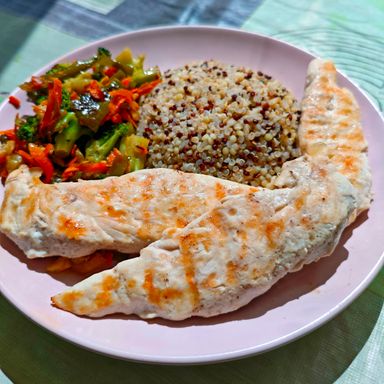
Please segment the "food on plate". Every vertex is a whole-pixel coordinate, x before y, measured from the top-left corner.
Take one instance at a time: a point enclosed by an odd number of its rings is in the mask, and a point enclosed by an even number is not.
[[[159,68],[144,69],[144,56],[133,57],[129,49],[125,49],[113,59],[110,52],[104,48],[99,48],[96,55],[88,60],[57,64],[43,75],[38,77],[32,76],[31,80],[19,86],[27,93],[29,99],[33,104],[34,115],[17,115],[14,128],[1,132],[0,141],[0,173],[3,178],[23,164],[41,168],[45,183],[83,179],[99,179],[108,176],[116,176],[144,168],[148,142],[146,138],[136,135],[136,128],[139,118],[139,106],[143,97],[162,81]],[[12,95],[8,101],[18,109],[21,102]]]
[[[263,73],[210,60],[190,64],[164,72],[163,81],[153,92],[146,97],[140,108],[141,116],[137,132],[150,140],[147,167],[161,168],[165,167],[183,171],[205,174],[255,186],[272,187],[274,178],[280,173],[282,164],[299,156],[297,133],[300,116],[299,106],[293,95],[276,80]]]
[[[331,62],[316,60],[309,67],[307,87],[303,103],[304,111],[301,134],[304,139],[300,144],[305,155],[284,164],[281,173],[274,182],[275,189],[263,189],[227,197],[214,207],[181,229],[169,228],[163,234],[162,238],[142,250],[139,257],[121,262],[113,269],[99,273],[54,296],[51,300],[55,306],[76,314],[96,317],[118,312],[129,314],[134,313],[144,318],[161,317],[173,320],[180,320],[193,316],[212,316],[235,310],[266,291],[283,276],[332,253],[344,228],[355,219],[357,214],[368,207],[371,196],[370,191],[371,177],[366,158],[366,146],[358,116],[358,107],[351,93],[339,89],[335,82],[335,69]],[[347,150],[348,156],[343,157],[334,151]],[[367,185],[362,185],[360,174],[364,175]],[[319,141],[319,137],[324,137],[325,146]],[[362,145],[355,144],[360,140],[364,141]],[[330,145],[329,151],[325,145]]]
[[[35,115],[18,117],[15,129],[4,132],[0,139],[0,157],[4,176],[11,172],[6,181],[0,219],[0,230],[9,237],[31,258],[61,255],[75,261],[78,270],[85,272],[104,268],[113,250],[129,254],[141,251],[139,257],[123,261],[112,269],[96,274],[51,298],[54,305],[77,314],[97,317],[116,312],[133,313],[145,318],[158,317],[180,320],[193,316],[211,316],[236,310],[267,290],[284,275],[332,253],[344,228],[369,206],[371,199],[371,177],[367,160],[367,146],[359,119],[358,105],[350,92],[337,86],[335,66],[329,61],[315,60],[309,66],[302,114],[292,95],[270,76],[212,61],[200,62],[166,72],[162,85],[158,69],[144,72],[141,58],[133,60],[128,49],[113,60],[107,50],[101,49],[90,61],[58,65],[39,78],[34,78],[22,86],[35,103]],[[62,257],[49,267],[52,271],[68,268],[73,263]],[[100,180],[77,180],[81,178],[101,178],[117,175]],[[156,169],[144,169],[148,147],[148,166]],[[48,184],[58,180],[74,182]]]
[[[93,180],[63,183],[45,184],[40,180],[41,171],[23,166],[10,174],[6,182],[4,199],[1,207],[0,230],[9,237],[31,258],[61,255],[70,258],[76,258],[87,255],[101,249],[117,250],[126,253],[135,253],[153,241],[158,240],[165,229],[171,227],[182,227],[216,205],[226,196],[240,193],[256,188],[208,176],[195,174],[189,174],[167,169],[148,169],[132,173],[119,177],[112,177],[101,180]]]
[[[346,178],[327,165],[305,156],[283,164],[283,171],[276,181],[279,190],[262,189],[257,192],[231,196],[180,230],[167,230],[162,238],[141,251],[140,257],[121,262],[115,268],[92,276],[52,298],[54,305],[77,314],[97,317],[116,312],[139,315],[144,318],[161,317],[172,320],[181,320],[193,316],[208,317],[235,310],[266,291],[278,280],[288,273],[301,269],[303,265],[315,261],[321,257],[331,254],[356,207],[355,190]]]

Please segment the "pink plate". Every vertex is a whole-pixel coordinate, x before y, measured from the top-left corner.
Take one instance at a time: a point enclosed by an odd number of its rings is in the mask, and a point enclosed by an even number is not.
[[[268,292],[245,307],[233,313],[209,319],[194,318],[181,322],[172,322],[160,320],[145,321],[133,316],[112,316],[95,320],[79,317],[52,307],[49,298],[77,280],[73,275],[52,276],[43,272],[46,261],[40,260],[28,261],[12,243],[3,237],[1,250],[0,287],[4,296],[33,321],[60,336],[83,347],[105,354],[124,359],[162,363],[204,363],[238,358],[267,351],[289,342],[310,332],[335,316],[354,300],[368,285],[379,271],[384,262],[382,237],[384,232],[384,173],[382,169],[384,162],[384,124],[379,113],[361,90],[344,76],[339,74],[339,83],[352,90],[361,108],[362,121],[369,144],[369,159],[373,174],[375,199],[369,212],[360,217],[357,224],[346,230],[338,247],[333,255],[284,278]],[[313,56],[288,44],[273,39],[242,31],[209,27],[170,27],[144,30],[120,35],[93,43],[62,57],[58,61],[67,61],[86,58],[94,54],[97,47],[104,46],[115,54],[128,45],[136,53],[146,53],[148,66],[157,64],[163,70],[196,60],[214,58],[222,61],[263,71],[277,78],[292,91],[299,100],[302,96],[307,66]],[[6,102],[0,108],[0,130],[12,128],[16,110]],[[23,92],[16,90],[13,94],[25,101]],[[38,71],[39,75],[50,67],[52,63]]]

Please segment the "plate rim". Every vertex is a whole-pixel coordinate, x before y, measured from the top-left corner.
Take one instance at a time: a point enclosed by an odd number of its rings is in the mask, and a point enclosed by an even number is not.
[[[68,333],[52,327],[47,324],[42,324],[38,317],[25,311],[12,299],[12,295],[6,288],[0,279],[0,291],[6,299],[10,303],[23,315],[40,327],[68,342],[92,352],[122,360],[152,364],[182,365],[205,364],[216,363],[254,356],[283,346],[305,336],[331,320],[351,304],[368,286],[378,274],[384,265],[384,249],[375,265],[354,290],[330,310],[311,322],[284,336],[256,346],[224,352],[200,355],[179,356],[169,355],[165,356],[159,355],[116,351],[112,348],[93,343],[89,341],[82,341]],[[31,74],[26,80],[32,76],[41,73],[55,64],[64,60],[67,56],[76,54],[88,48],[127,36],[150,33],[167,30],[172,31],[183,30],[220,31],[246,35],[264,39],[287,46],[292,49],[303,52],[314,58],[319,57],[307,50],[282,40],[263,34],[231,27],[227,27],[207,25],[172,25],[168,26],[160,26],[140,29],[124,32],[88,42],[58,57]],[[355,86],[367,100],[380,118],[384,127],[384,118],[381,112],[368,94],[352,79],[338,68],[337,72],[342,75]],[[0,114],[8,102],[7,97],[0,105]],[[19,91],[17,86],[9,95],[13,95]]]

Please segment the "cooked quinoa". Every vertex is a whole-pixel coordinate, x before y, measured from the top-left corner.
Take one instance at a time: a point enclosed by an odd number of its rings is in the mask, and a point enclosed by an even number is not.
[[[297,143],[297,129],[301,113],[297,102],[291,93],[278,82],[265,74],[240,67],[220,63],[216,61],[204,61],[166,71],[163,82],[146,98],[141,108],[141,116],[138,133],[150,139],[147,167],[162,168],[171,168],[187,172],[201,173],[255,186],[271,187],[274,179],[280,172],[283,163],[299,156]]]

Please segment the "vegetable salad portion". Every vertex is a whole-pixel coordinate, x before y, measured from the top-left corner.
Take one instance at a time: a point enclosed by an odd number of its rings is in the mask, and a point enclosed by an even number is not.
[[[6,178],[9,173],[23,164],[40,167],[43,173],[42,180],[46,183],[84,179],[97,179],[109,176],[117,176],[144,168],[148,144],[148,139],[136,135],[136,126],[139,120],[139,107],[142,96],[151,92],[153,88],[161,82],[161,74],[158,68],[144,69],[144,56],[133,57],[128,47],[113,59],[110,52],[104,48],[99,48],[96,55],[88,60],[64,64],[57,64],[42,76],[34,77],[19,87],[25,91],[33,104],[34,116],[17,116],[14,128],[0,133],[0,155],[1,177]],[[21,105],[17,98],[11,95],[9,102],[17,108]]]

